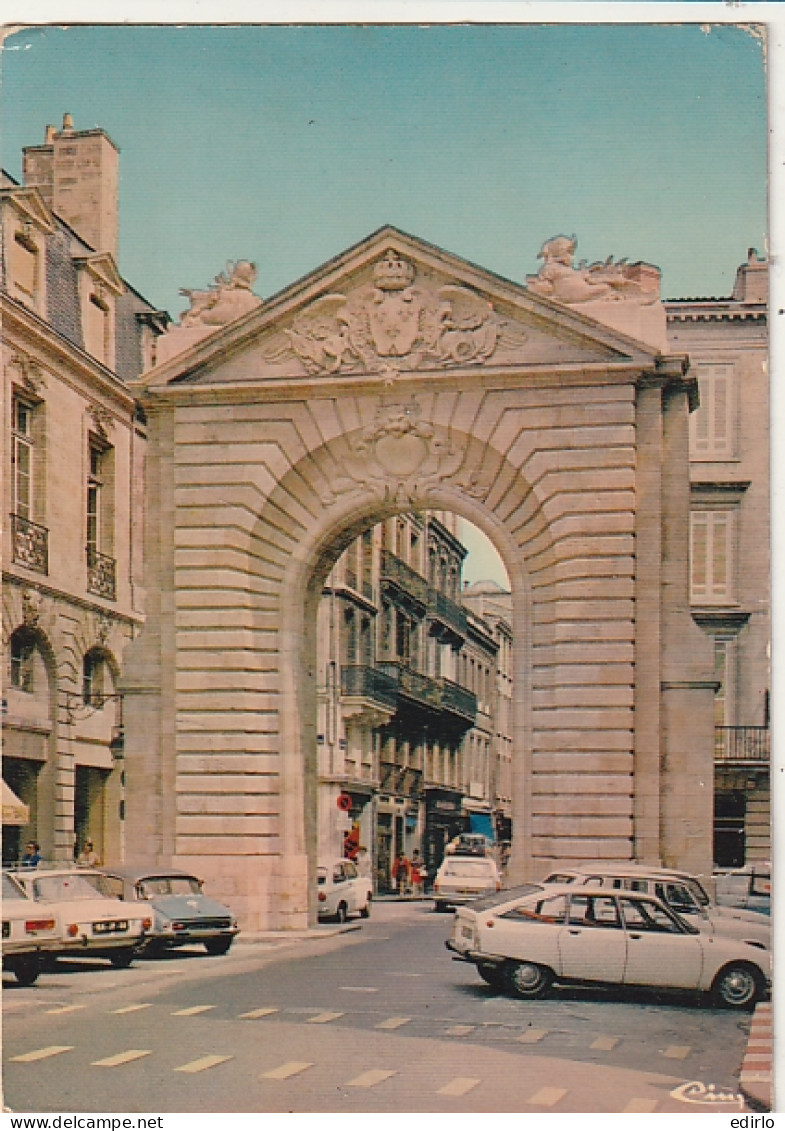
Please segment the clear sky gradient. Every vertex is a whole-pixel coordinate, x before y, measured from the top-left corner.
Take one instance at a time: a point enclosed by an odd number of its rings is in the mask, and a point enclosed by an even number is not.
[[[646,260],[662,268],[662,297],[727,295],[748,247],[767,248],[766,84],[763,41],[744,26],[642,23],[629,25],[241,26],[51,26],[24,30],[6,39],[2,55],[2,164],[20,180],[22,146],[42,144],[47,123],[60,127],[64,111],[72,114],[77,129],[103,127],[121,151],[120,271],[147,299],[176,318],[189,305],[178,289],[207,287],[229,259],[250,258],[258,264],[257,292],[266,298],[388,222],[520,283],[538,268],[537,254],[544,240],[558,233],[578,235],[578,258]],[[475,549],[467,565],[468,578],[505,575]]]

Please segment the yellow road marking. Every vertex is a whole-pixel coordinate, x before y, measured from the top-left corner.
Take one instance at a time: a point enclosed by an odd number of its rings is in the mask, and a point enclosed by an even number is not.
[[[592,1042],[589,1048],[606,1051],[610,1051],[616,1047],[619,1043],[621,1039],[605,1036],[600,1036]]]
[[[553,1106],[561,1100],[567,1093],[566,1089],[551,1087],[544,1087],[528,1099],[528,1102],[537,1104],[543,1106]]]
[[[460,1097],[466,1094],[480,1083],[479,1078],[458,1077],[453,1079],[447,1084],[438,1090],[437,1094]]]
[[[50,1046],[12,1057],[12,1061],[27,1063],[44,1059],[68,1051],[72,1050],[75,1046]]]
[[[685,1059],[690,1052],[691,1051],[690,1046],[670,1046],[663,1051],[662,1055],[667,1058],[676,1059]]]
[[[375,1027],[378,1029],[389,1030],[393,1030],[401,1027],[410,1021],[411,1017],[397,1017],[393,1016],[379,1023]]]
[[[305,1062],[289,1061],[265,1073],[261,1074],[260,1079],[274,1079],[283,1080],[300,1073],[313,1066],[313,1062]]]
[[[196,1060],[175,1068],[174,1071],[186,1073],[198,1073],[234,1058],[232,1056],[212,1055],[208,1055]]]
[[[347,1082],[346,1087],[371,1088],[392,1076],[398,1074],[394,1071],[377,1069],[367,1071]]]
[[[548,1031],[534,1028],[528,1030],[516,1039],[521,1043],[535,1043],[541,1040],[546,1036]]]
[[[149,1008],[151,1007],[152,1003],[139,1003],[117,1009],[110,1012],[114,1015],[119,1015],[131,1013]]]
[[[643,1098],[632,1098],[622,1110],[622,1113],[652,1113],[656,1111],[657,1105],[657,1101]]]
[[[327,1023],[344,1016],[344,1012],[323,1012],[325,1013],[318,1014],[307,1019],[307,1023],[322,1024]]]
[[[131,1049],[117,1054],[91,1063],[95,1066],[114,1067],[151,1055],[151,1050],[141,1050]]]
[[[202,1005],[185,1008],[174,1012],[173,1011],[172,1016],[192,1016],[214,1009],[215,1005]]]
[[[239,1015],[239,1019],[255,1019],[279,1012],[278,1008],[272,1007],[262,1007]]]

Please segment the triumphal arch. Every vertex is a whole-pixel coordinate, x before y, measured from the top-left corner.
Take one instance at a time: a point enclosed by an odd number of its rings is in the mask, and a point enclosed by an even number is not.
[[[127,859],[193,868],[237,909],[246,928],[298,928],[312,919],[316,813],[316,611],[325,577],[339,554],[362,530],[393,514],[427,508],[455,512],[488,534],[506,565],[513,591],[515,662],[513,879],[537,878],[557,859],[631,858],[701,871],[711,868],[713,692],[711,658],[688,608],[688,414],[698,395],[685,358],[666,354],[657,272],[644,264],[573,265],[574,241],[559,236],[542,247],[542,268],[523,285],[508,281],[388,226],[263,303],[251,292],[252,264],[238,264],[208,292],[191,293],[192,311],[161,341],[158,363],[136,386],[150,425],[147,471],[147,621],[128,658],[125,682]]]

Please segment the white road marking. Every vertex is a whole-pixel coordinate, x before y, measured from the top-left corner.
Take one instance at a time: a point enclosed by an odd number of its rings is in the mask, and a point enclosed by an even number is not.
[[[321,1024],[328,1023],[345,1015],[343,1012],[323,1012],[307,1019],[306,1023]]]
[[[151,1055],[151,1050],[141,1050],[131,1049],[97,1061],[91,1062],[93,1066],[114,1067]]]
[[[138,1003],[110,1011],[114,1015],[121,1015],[136,1012],[151,1007],[153,1003]]]
[[[540,1041],[547,1035],[548,1031],[544,1030],[531,1028],[518,1037],[517,1041],[521,1043],[535,1043]]]
[[[643,1098],[632,1098],[622,1110],[622,1113],[652,1113],[656,1111],[657,1105],[657,1101]]]
[[[275,1007],[262,1007],[239,1015],[239,1019],[255,1019],[267,1016],[279,1012],[279,1009]]]
[[[68,1051],[72,1050],[75,1046],[50,1046],[12,1057],[11,1061],[28,1063],[44,1059]]]
[[[234,1058],[228,1055],[224,1056],[220,1055],[207,1055],[203,1057],[175,1068],[173,1071],[187,1073],[195,1073],[200,1072]]]
[[[466,1094],[480,1083],[479,1078],[458,1077],[453,1079],[447,1084],[438,1090],[436,1094],[460,1097]]]
[[[590,1048],[605,1051],[610,1051],[616,1047],[620,1042],[621,1039],[607,1036],[600,1036],[591,1043]]]
[[[544,1087],[530,1097],[527,1102],[537,1104],[541,1106],[553,1106],[561,1100],[567,1093],[566,1089],[551,1087]]]
[[[172,1016],[193,1016],[217,1008],[213,1005],[202,1005],[185,1008],[174,1012],[173,1011]]]
[[[411,1021],[411,1017],[405,1017],[393,1016],[379,1023],[375,1026],[377,1029],[390,1030],[394,1030],[399,1028]]]
[[[369,1070],[347,1082],[346,1087],[370,1088],[397,1074],[396,1071],[376,1069],[378,1070]]]
[[[664,1057],[674,1059],[684,1059],[687,1057],[691,1050],[690,1046],[670,1046],[661,1052]]]
[[[289,1061],[265,1073],[261,1074],[260,1079],[275,1079],[282,1080],[298,1074],[313,1066],[313,1062],[305,1062]]]

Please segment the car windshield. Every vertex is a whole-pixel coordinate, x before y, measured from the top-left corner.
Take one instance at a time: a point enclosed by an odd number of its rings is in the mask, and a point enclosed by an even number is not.
[[[55,901],[68,901],[103,898],[82,874],[64,874],[53,876],[41,876],[33,880],[32,887],[34,898],[38,900]]]
[[[184,896],[201,894],[201,886],[199,881],[196,877],[184,876],[156,876],[139,881],[137,888],[138,893],[141,898],[150,899],[163,896]]]
[[[509,903],[533,894],[544,891],[542,885],[532,884],[525,884],[517,887],[487,895],[472,901],[471,906],[472,911],[484,911],[503,904]]]
[[[450,876],[467,877],[492,874],[494,870],[493,862],[481,859],[475,860],[464,859],[458,860],[453,859],[446,863],[444,868],[443,875]]]
[[[2,892],[2,900],[23,900],[27,898],[23,890],[7,875],[3,873]]]

